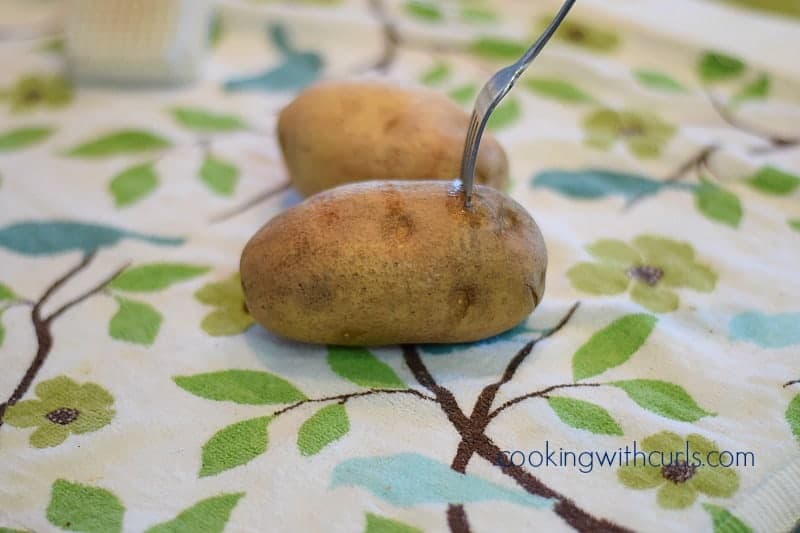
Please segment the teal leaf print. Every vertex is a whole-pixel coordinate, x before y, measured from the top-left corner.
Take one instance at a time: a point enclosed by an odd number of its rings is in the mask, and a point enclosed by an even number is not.
[[[706,52],[700,58],[697,66],[698,74],[704,82],[714,82],[733,78],[741,74],[745,68],[745,63],[739,59],[719,52]]]
[[[346,435],[349,430],[349,420],[344,405],[336,403],[322,408],[303,423],[298,432],[297,446],[303,456],[315,455],[328,445]]]
[[[415,453],[405,453],[396,455],[349,459],[337,465],[332,472],[331,488],[343,486],[361,486],[376,496],[396,506],[405,507],[429,503],[466,503],[482,501],[504,501],[534,508],[550,508],[553,501],[515,488],[508,488],[469,474],[458,473],[443,463]]]
[[[211,155],[207,155],[200,170],[200,179],[214,192],[222,196],[230,196],[234,192],[239,176],[239,171],[237,167],[232,164]]]
[[[281,63],[261,74],[229,80],[225,82],[224,87],[226,91],[258,90],[271,91],[293,91],[298,90],[315,81],[319,78],[323,65],[322,57],[315,52],[301,52],[294,49],[288,41],[288,36],[284,25],[270,25],[269,32],[270,39],[283,56]]]
[[[212,476],[245,464],[267,451],[268,441],[268,434],[267,427],[273,417],[265,416],[242,421],[230,425],[215,433],[203,447],[202,452],[202,465],[199,473],[200,477]]]
[[[481,37],[473,41],[469,46],[469,50],[476,55],[490,59],[503,60],[517,60],[527,50],[528,45],[519,41],[516,41],[493,37]]]
[[[413,527],[393,519],[367,512],[366,517],[367,524],[366,525],[365,533],[424,533],[423,530]]]
[[[162,246],[176,246],[183,243],[185,239],[163,237],[133,232],[109,226],[87,223],[59,220],[21,222],[0,228],[0,246],[21,254],[30,256],[51,255],[73,251],[88,253],[99,248],[112,246],[124,238],[143,241]]]
[[[671,92],[684,92],[685,88],[670,76],[662,72],[646,69],[637,69],[633,73],[637,81],[644,86],[652,89]]]
[[[208,271],[208,267],[179,263],[151,263],[126,269],[110,283],[109,287],[113,289],[130,292],[152,292],[159,291],[179,282],[191,279]]]
[[[49,137],[53,133],[53,129],[49,127],[39,126],[27,126],[6,131],[0,134],[0,152],[22,149],[43,141]]]
[[[158,177],[155,171],[153,163],[146,163],[133,166],[125,170],[113,177],[108,187],[114,198],[115,205],[118,207],[125,207],[133,204],[145,197],[154,191],[158,185]]]
[[[562,422],[572,427],[589,431],[596,434],[613,435],[623,435],[623,431],[611,416],[606,409],[592,403],[571,398],[550,396],[547,400],[550,406]]]
[[[51,499],[46,511],[46,515],[49,522],[60,529],[85,533],[115,533],[121,531],[125,508],[117,497],[109,491],[98,487],[94,487],[59,479],[53,483],[52,488]]]
[[[790,402],[787,408],[785,415],[793,434],[798,441],[800,441],[800,394],[797,394]]]
[[[785,313],[767,314],[753,310],[740,313],[734,316],[729,323],[730,336],[733,340],[749,342],[765,348],[782,348],[800,344],[800,313]]]
[[[702,507],[708,512],[712,519],[713,533],[751,533],[752,529],[739,519],[723,507],[708,503],[703,503]]]
[[[183,511],[171,521],[154,526],[146,530],[146,533],[186,533],[190,532],[219,533],[223,532],[233,510],[245,493],[224,493],[217,496],[202,500],[191,507]]]
[[[786,172],[771,166],[765,166],[758,170],[747,182],[750,186],[764,193],[778,196],[782,196],[790,194],[800,185],[800,177]]]
[[[770,79],[767,74],[762,74],[757,79],[746,85],[738,92],[734,95],[733,100],[735,102],[740,102],[748,100],[758,100],[765,99],[769,93],[770,85]]]
[[[617,319],[608,326],[593,334],[591,338],[576,351],[572,359],[573,376],[576,381],[600,374],[609,369],[625,363],[644,343],[651,333],[657,321],[654,316],[647,314],[630,314]]]
[[[609,170],[592,169],[570,170],[554,170],[544,170],[531,180],[531,186],[535,188],[544,188],[552,190],[569,197],[579,199],[596,199],[614,195],[618,195],[630,200],[631,199],[655,194],[665,187],[685,188],[684,184],[669,182],[660,182],[642,175]]]
[[[429,22],[440,22],[444,17],[439,7],[434,3],[422,0],[407,0],[404,4],[404,9],[407,14],[417,19]]]
[[[230,401],[241,404],[254,405],[282,404],[305,400],[306,396],[285,379],[270,373],[261,371],[232,369],[223,371],[187,376],[177,376],[173,379],[177,385],[187,391],[202,398],[218,401]]]
[[[223,114],[196,108],[179,107],[171,109],[171,112],[176,121],[183,126],[192,130],[202,132],[225,132],[245,129],[247,126],[242,119],[234,115],[227,114]]]
[[[120,309],[113,316],[109,324],[109,333],[111,337],[117,340],[148,346],[152,345],[159,331],[163,318],[161,314],[149,304],[124,298],[116,297]]]
[[[117,131],[86,142],[70,150],[67,155],[74,157],[89,158],[96,158],[114,156],[124,154],[133,154],[166,148],[170,146],[170,142],[158,135],[147,131],[131,129]]]
[[[533,92],[544,97],[568,103],[584,103],[593,102],[594,99],[576,86],[564,80],[549,78],[530,78],[525,80],[524,85]]]
[[[516,98],[511,97],[500,103],[495,109],[487,122],[486,127],[491,130],[498,130],[509,126],[515,123],[521,118],[522,114],[521,106],[519,102]]]
[[[477,341],[464,343],[430,344],[424,345],[420,345],[421,349],[430,354],[441,355],[462,351],[470,348],[484,346],[490,346],[499,342],[516,340],[515,338],[528,333],[541,331],[528,328],[526,321],[522,321],[520,324],[506,331],[491,337]]]
[[[451,74],[451,69],[449,64],[443,61],[439,61],[423,73],[420,77],[420,82],[426,85],[439,85],[448,79]]]
[[[399,378],[391,367],[379,359],[367,349],[359,347],[345,347],[329,346],[328,351],[328,365],[339,376],[357,385],[367,388],[387,388],[392,389],[407,388],[406,384]]]
[[[474,99],[477,93],[477,87],[473,84],[468,84],[453,89],[448,94],[449,97],[457,103],[464,105],[470,104]]]
[[[688,422],[693,422],[707,416],[713,416],[713,414],[703,410],[683,388],[674,384],[658,380],[636,379],[632,380],[617,381],[610,384],[624,390],[632,400],[643,408],[670,419]]]
[[[710,219],[730,226],[736,228],[739,226],[743,213],[742,207],[739,199],[735,194],[716,185],[707,180],[703,179],[695,190],[695,203],[698,210],[705,216]]]

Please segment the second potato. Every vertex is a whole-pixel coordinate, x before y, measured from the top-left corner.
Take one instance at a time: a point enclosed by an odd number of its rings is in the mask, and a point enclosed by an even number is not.
[[[338,81],[319,83],[303,91],[279,114],[278,136],[284,160],[295,188],[306,196],[350,182],[370,180],[410,180],[433,179],[451,180],[459,176],[463,146],[470,117],[447,97],[426,89],[410,89],[373,81]],[[484,134],[479,153],[475,177],[476,182],[503,190],[508,183],[508,162],[504,150],[490,134]]]

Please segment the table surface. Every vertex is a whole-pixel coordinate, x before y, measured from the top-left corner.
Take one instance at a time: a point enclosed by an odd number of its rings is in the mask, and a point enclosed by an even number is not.
[[[274,132],[276,114],[301,88],[317,79],[363,75],[432,87],[469,108],[477,87],[524,46],[558,4],[514,1],[393,2],[388,0],[286,3],[224,2],[203,80],[187,88],[126,90],[71,85],[65,77],[63,43],[54,38],[0,41],[0,400],[9,399],[0,428],[0,531],[170,532],[325,531],[331,532],[492,531],[788,531],[800,514],[800,255],[800,20],[795,1],[580,1],[562,30],[496,112],[490,127],[510,156],[513,196],[534,215],[548,243],[549,265],[545,299],[525,323],[498,337],[474,344],[353,349],[303,345],[276,338],[253,323],[244,306],[236,272],[241,247],[262,223],[301,200],[287,183]],[[624,451],[695,452],[707,463],[623,464]],[[507,451],[514,465],[496,466],[500,451]],[[735,463],[728,469],[707,464],[715,458]],[[600,464],[602,453],[620,453]]]

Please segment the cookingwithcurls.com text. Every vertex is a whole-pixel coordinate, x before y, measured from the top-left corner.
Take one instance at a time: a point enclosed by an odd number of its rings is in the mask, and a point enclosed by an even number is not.
[[[582,473],[590,473],[596,468],[606,468],[627,466],[678,467],[692,469],[706,466],[714,468],[755,467],[755,455],[753,451],[711,450],[700,451],[691,448],[690,443],[686,441],[683,449],[661,450],[643,449],[636,441],[614,450],[574,450],[552,446],[549,441],[545,441],[543,449],[521,450],[502,450],[498,453],[496,465],[501,467],[524,466],[535,468],[576,468]]]

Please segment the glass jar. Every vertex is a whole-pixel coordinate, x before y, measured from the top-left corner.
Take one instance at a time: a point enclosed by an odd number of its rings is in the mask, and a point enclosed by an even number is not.
[[[137,85],[160,84],[182,84],[198,78],[201,74],[207,47],[212,4],[211,0],[67,0],[65,27],[66,57],[71,75],[79,82],[99,82]]]

